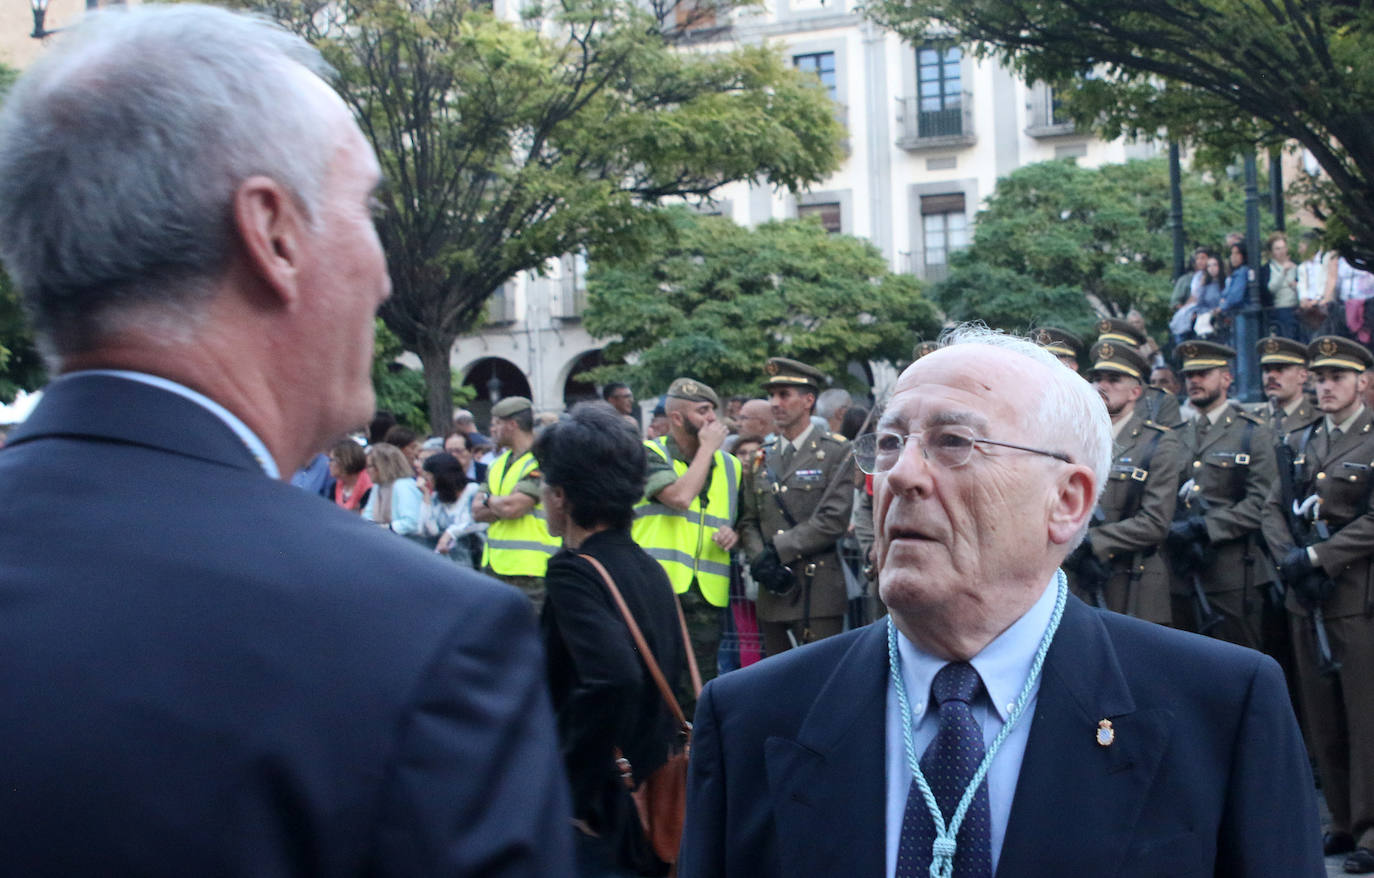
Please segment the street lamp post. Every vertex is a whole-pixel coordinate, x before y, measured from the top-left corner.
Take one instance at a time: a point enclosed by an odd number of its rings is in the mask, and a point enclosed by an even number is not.
[[[55,32],[45,29],[45,18],[49,3],[49,0],[30,0],[34,24],[33,31],[30,36],[36,39],[43,39]]]
[[[1256,157],[1254,149],[1249,149],[1244,157],[1246,232],[1246,247],[1249,278],[1244,303],[1238,315],[1234,340],[1237,357],[1238,398],[1246,402],[1256,402],[1261,397],[1255,347],[1259,336],[1259,326],[1262,315],[1258,285],[1259,249],[1259,206]]]

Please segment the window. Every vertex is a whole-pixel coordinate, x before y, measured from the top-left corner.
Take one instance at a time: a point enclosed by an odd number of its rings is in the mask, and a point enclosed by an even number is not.
[[[837,100],[837,86],[835,64],[835,54],[831,52],[804,54],[792,56],[794,65],[799,71],[815,73],[820,79],[832,101]]]
[[[961,192],[947,195],[922,196],[920,201],[923,229],[923,243],[925,278],[929,280],[942,280],[948,273],[949,255],[968,246],[968,224],[965,208],[965,198]]]
[[[1058,90],[1052,87],[1048,87],[1048,107],[1047,124],[1051,126],[1070,126],[1074,123],[1062,107],[1062,101]]]
[[[841,205],[837,202],[827,202],[801,205],[797,209],[799,218],[818,217],[821,224],[829,234],[837,234],[841,232],[842,225],[841,220]]]
[[[958,46],[941,49],[931,44],[917,50],[918,125],[919,137],[959,136],[962,132],[963,102],[962,71],[962,51]]]

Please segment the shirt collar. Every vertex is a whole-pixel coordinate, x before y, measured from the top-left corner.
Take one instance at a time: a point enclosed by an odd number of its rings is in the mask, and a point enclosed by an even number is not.
[[[1339,429],[1343,434],[1348,433],[1356,421],[1365,410],[1365,406],[1362,403],[1353,414],[1341,424],[1334,424],[1329,414],[1325,418],[1325,423],[1328,434],[1334,429]]]
[[[70,374],[101,375],[135,381],[176,394],[200,406],[218,417],[243,443],[269,477],[278,480],[281,475],[276,463],[266,445],[244,422],[223,406],[206,396],[186,386],[163,377],[129,370],[91,369]]]
[[[1042,594],[1026,613],[970,660],[985,686],[992,707],[1000,719],[1005,722],[1029,675],[1042,638],[1048,626],[1057,597],[1053,577]],[[924,704],[928,699],[935,674],[948,662],[923,651],[903,635],[897,638],[906,690]]]
[[[808,423],[806,428],[799,434],[795,440],[789,440],[779,432],[777,436],[779,443],[779,450],[789,445],[796,451],[800,451],[804,443],[814,429],[814,424]]]

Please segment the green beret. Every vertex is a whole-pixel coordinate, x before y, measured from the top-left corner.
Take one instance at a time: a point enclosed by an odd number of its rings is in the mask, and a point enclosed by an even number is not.
[[[491,408],[491,413],[494,417],[509,418],[521,412],[532,409],[532,402],[527,397],[513,396],[502,399]]]
[[[672,382],[666,394],[668,398],[679,399],[694,402],[707,402],[715,406],[719,406],[719,398],[713,389],[704,383],[688,377],[679,377]]]

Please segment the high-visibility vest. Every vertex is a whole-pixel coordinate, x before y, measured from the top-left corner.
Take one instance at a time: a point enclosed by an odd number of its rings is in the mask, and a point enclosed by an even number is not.
[[[489,524],[483,564],[499,575],[544,577],[549,557],[557,553],[562,543],[561,539],[550,535],[546,526],[542,504],[537,503],[530,513],[515,519],[497,519]],[[502,496],[513,493],[518,482],[536,468],[537,462],[532,453],[527,452],[512,462],[512,451],[507,450],[492,463],[487,473],[487,490],[490,496]]]
[[[715,543],[713,536],[721,527],[732,526],[737,516],[741,465],[733,455],[717,450],[714,455],[710,484],[704,507],[698,494],[685,511],[646,498],[636,505],[632,536],[644,551],[660,563],[677,593],[686,593],[695,579],[705,600],[716,607],[726,607],[729,598],[730,554]],[[688,464],[673,458],[661,439],[645,442],[646,448],[670,463],[679,478],[688,470]]]

